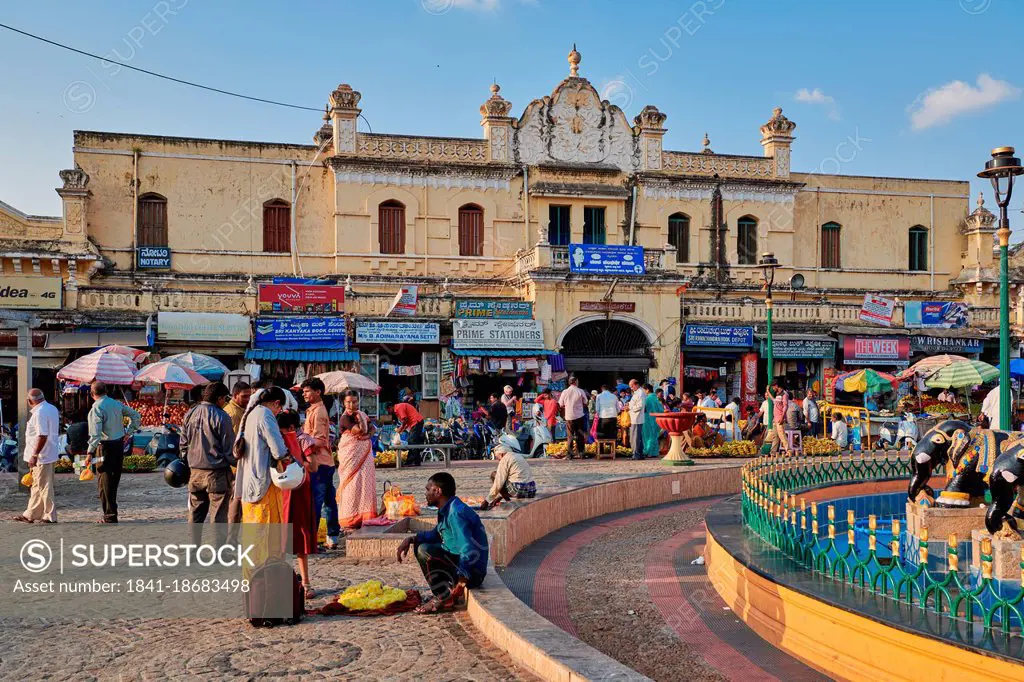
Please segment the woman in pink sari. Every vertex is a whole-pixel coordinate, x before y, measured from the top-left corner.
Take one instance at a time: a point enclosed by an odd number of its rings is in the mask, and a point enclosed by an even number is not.
[[[378,516],[376,492],[375,464],[370,438],[374,430],[365,413],[359,410],[359,394],[350,390],[344,396],[344,412],[340,419],[340,437],[338,449],[338,467],[339,483],[338,492],[339,522],[342,530],[354,530],[360,528],[362,523]]]

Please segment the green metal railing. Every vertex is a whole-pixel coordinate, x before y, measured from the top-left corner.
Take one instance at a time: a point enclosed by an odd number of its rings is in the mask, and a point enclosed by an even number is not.
[[[1024,616],[1024,549],[1021,553],[1021,582],[1014,594],[1003,596],[999,582],[993,579],[993,553],[991,539],[986,536],[980,542],[980,579],[961,570],[959,545],[956,535],[947,537],[945,570],[929,570],[929,550],[927,529],[922,529],[916,540],[916,563],[900,556],[901,520],[892,518],[891,557],[879,557],[877,543],[878,520],[874,514],[868,517],[868,551],[858,553],[855,546],[855,511],[847,511],[846,543],[837,543],[834,505],[827,506],[824,535],[818,517],[818,505],[799,496],[798,492],[845,483],[907,479],[911,472],[909,458],[877,456],[815,458],[793,457],[762,457],[745,464],[742,471],[742,518],[746,527],[812,573],[925,611],[1008,633],[1019,633]],[[907,552],[914,552],[910,535],[907,539]]]

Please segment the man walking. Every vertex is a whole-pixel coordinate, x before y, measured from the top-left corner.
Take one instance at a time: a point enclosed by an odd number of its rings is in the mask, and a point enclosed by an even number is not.
[[[197,545],[201,538],[203,524],[211,510],[213,522],[218,524],[218,540],[223,540],[223,525],[229,521],[229,508],[232,497],[232,483],[231,468],[236,462],[233,452],[234,433],[230,417],[223,408],[229,401],[229,391],[223,383],[215,382],[206,385],[203,389],[201,402],[186,414],[181,432],[181,451],[185,454],[190,470],[189,489],[189,522],[193,540]]]
[[[577,377],[571,377],[568,382],[568,386],[560,395],[558,402],[562,409],[568,427],[567,438],[567,455],[570,460],[574,458],[574,453],[578,453],[581,458],[585,455],[586,435],[585,413],[588,397],[584,390],[579,388]]]
[[[645,405],[647,393],[636,379],[631,379],[629,385],[632,392],[628,407],[630,419],[630,442],[633,460],[644,460],[643,430],[645,419]]]
[[[32,483],[28,505],[24,514],[18,516],[13,520],[30,523],[38,521],[44,523],[56,523],[53,484],[54,464],[58,458],[59,417],[57,408],[46,401],[41,390],[33,387],[28,393],[27,398],[30,414],[26,429],[24,460],[31,469]]]
[[[609,385],[602,385],[600,392],[595,400],[595,409],[598,420],[597,431],[599,439],[615,439],[616,435],[618,418],[620,411],[619,400],[609,389]]]
[[[97,464],[97,485],[103,516],[99,523],[118,523],[117,491],[123,467],[124,451],[130,437],[139,429],[141,418],[140,414],[125,404],[108,396],[106,385],[100,381],[94,381],[91,385],[91,392],[94,402],[87,419],[89,426],[89,440],[87,456],[84,465],[90,467],[94,455],[99,452]],[[125,429],[123,420],[129,418],[129,427]]]
[[[314,518],[318,526],[320,517],[326,514],[327,530],[327,549],[334,549],[341,534],[334,481],[336,467],[330,444],[329,415],[322,398],[325,391],[325,386],[320,378],[312,377],[302,383],[303,398],[308,405],[303,430],[306,434],[313,438],[316,444],[311,463],[316,467],[311,476]]]
[[[250,384],[244,381],[240,381],[235,383],[231,390],[231,398],[223,408],[230,418],[232,427],[233,433],[238,433],[242,418],[249,401],[252,391]]]

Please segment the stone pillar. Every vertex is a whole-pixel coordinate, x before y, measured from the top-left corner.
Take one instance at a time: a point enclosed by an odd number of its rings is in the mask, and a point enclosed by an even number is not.
[[[59,175],[64,185],[56,190],[63,202],[63,230],[62,239],[71,242],[85,242],[87,238],[87,211],[88,199],[91,195],[91,191],[86,188],[89,182],[89,175],[76,164],[75,168],[60,170]]]
[[[481,122],[485,137],[488,141],[488,161],[498,163],[511,163],[513,159],[511,146],[512,126],[513,119],[508,116],[512,104],[499,95],[500,86],[495,82],[490,88],[491,96],[480,106]]]
[[[641,159],[641,167],[645,170],[662,170],[662,139],[667,130],[663,125],[668,116],[661,112],[654,105],[647,105],[634,119],[635,126],[639,130]]]
[[[352,89],[348,84],[340,84],[336,90],[331,93],[330,100],[330,115],[333,125],[333,138],[334,151],[336,155],[354,155],[357,151],[357,119],[362,111],[357,107],[361,98],[361,93]]]
[[[764,149],[764,156],[775,159],[773,172],[775,178],[789,178],[790,172],[790,158],[791,146],[794,139],[791,132],[795,129],[796,124],[784,116],[780,107],[776,107],[773,111],[773,115],[766,124],[762,125],[760,129],[762,137],[761,142]]]

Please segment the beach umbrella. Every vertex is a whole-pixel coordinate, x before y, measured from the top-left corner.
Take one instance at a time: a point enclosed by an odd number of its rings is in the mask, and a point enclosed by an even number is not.
[[[959,355],[943,354],[922,359],[895,376],[902,381],[917,376],[926,378],[939,369],[958,362],[965,362],[969,359]]]
[[[928,377],[925,383],[929,388],[964,388],[983,384],[998,378],[999,370],[990,364],[975,360],[968,360],[964,362],[957,362],[938,369]]]
[[[135,376],[135,382],[161,385],[166,389],[181,389],[188,390],[200,385],[209,383],[209,379],[190,369],[167,361],[160,361],[143,367]]]
[[[149,355],[148,351],[138,349],[117,344],[111,344],[95,350],[93,354],[114,354],[124,356],[129,358],[136,363],[143,361]]]
[[[134,381],[136,370],[134,363],[126,356],[114,353],[94,353],[82,357],[70,363],[58,371],[57,378],[66,381],[72,381],[80,383],[90,383],[96,380],[115,385],[130,385]]]
[[[866,393],[871,394],[892,391],[898,381],[893,375],[870,369],[863,369],[839,374],[835,380],[835,388],[840,391]]]
[[[229,371],[226,365],[212,357],[202,354],[189,351],[187,352],[170,356],[164,359],[164,361],[173,363],[191,370],[211,380],[219,380]]]
[[[370,379],[358,373],[343,371],[334,371],[315,375],[325,384],[325,392],[330,395],[344,392],[348,390],[353,390],[370,393],[376,393],[380,392],[380,386]]]

